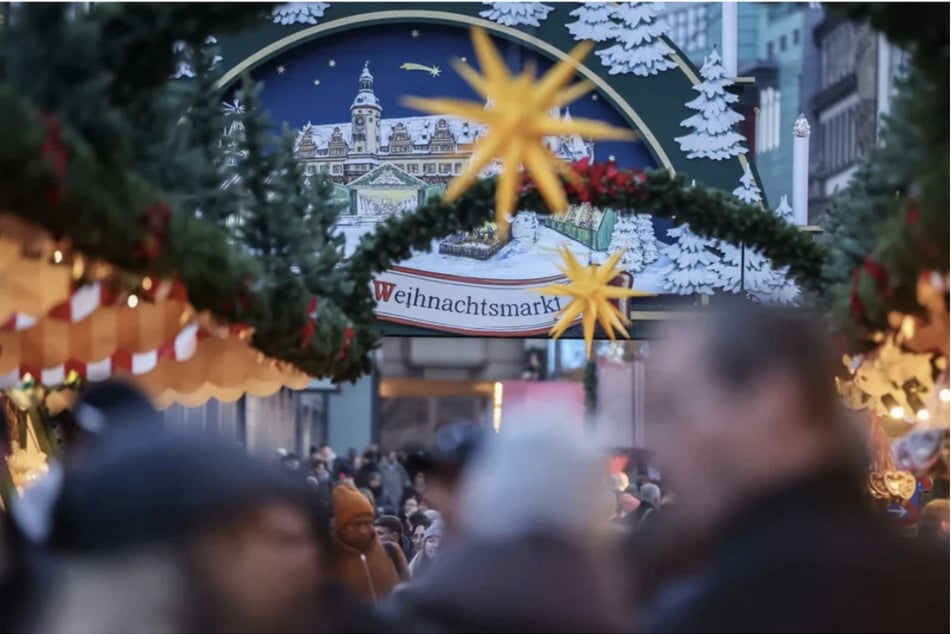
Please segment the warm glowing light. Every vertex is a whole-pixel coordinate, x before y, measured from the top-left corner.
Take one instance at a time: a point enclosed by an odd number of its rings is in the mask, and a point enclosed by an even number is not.
[[[946,402],[951,401],[951,389],[947,388],[942,388],[939,392],[939,397],[941,401]]]
[[[503,385],[500,381],[494,384],[493,407],[493,428],[496,433],[500,433],[501,423],[501,413],[503,398]]]
[[[55,250],[53,254],[53,259],[54,263],[58,264],[62,263],[62,262],[64,258],[63,252],[59,250]]]
[[[22,383],[31,383],[35,380],[34,379],[31,373],[28,372],[23,375],[22,379]]]
[[[136,308],[139,302],[139,298],[135,295],[130,295],[127,301],[127,305],[131,308]]]
[[[900,406],[896,406],[891,408],[890,412],[890,416],[895,419],[904,419],[904,409]]]
[[[145,277],[142,281],[142,288],[147,291],[148,291],[152,288],[153,284],[153,282],[150,277]]]
[[[917,418],[922,421],[926,421],[930,419],[930,412],[926,409],[922,409],[917,412]]]

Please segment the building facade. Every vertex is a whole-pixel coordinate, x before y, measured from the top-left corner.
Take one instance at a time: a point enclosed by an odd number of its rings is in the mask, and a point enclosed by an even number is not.
[[[883,118],[889,113],[897,82],[904,74],[908,55],[874,32],[867,24],[856,24],[835,13],[827,13],[814,29],[813,37],[819,52],[819,86],[810,102],[813,124],[810,175],[810,219],[817,221],[827,206],[830,198],[847,188],[859,161],[876,145]]]

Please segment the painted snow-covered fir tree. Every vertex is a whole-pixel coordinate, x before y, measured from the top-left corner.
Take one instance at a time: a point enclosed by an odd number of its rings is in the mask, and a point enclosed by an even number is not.
[[[663,251],[664,256],[671,260],[671,265],[663,271],[663,288],[670,293],[681,295],[701,294],[710,295],[714,293],[714,275],[713,268],[717,261],[717,257],[710,249],[711,243],[690,231],[689,226],[685,224],[668,229],[667,235],[674,239],[673,243],[666,246]]]
[[[643,271],[646,265],[639,235],[636,216],[630,215],[618,217],[613,229],[607,253],[612,254],[623,249],[624,253],[619,264],[627,271],[635,273]]]
[[[482,2],[492,8],[480,12],[480,16],[506,26],[531,26],[538,27],[547,18],[553,7],[542,3],[532,2]]]
[[[568,14],[579,19],[566,25],[569,32],[577,41],[588,40],[602,42],[610,39],[617,25],[612,18],[614,7],[606,2],[594,2],[590,3],[584,3],[579,7]]]
[[[667,23],[659,14],[662,7],[662,3],[642,2],[617,3],[612,9],[611,16],[614,21],[609,34],[616,43],[612,46],[596,52],[605,66],[609,67],[609,74],[634,74],[638,76],[649,76],[676,67],[676,63],[669,57],[671,49],[661,37],[666,32]]]
[[[758,301],[769,303],[792,303],[798,295],[798,288],[787,278],[786,270],[778,271],[772,267],[770,260],[757,250],[729,244],[722,244],[718,247],[724,255],[715,268],[716,286],[728,292],[736,293],[743,292]],[[762,204],[762,194],[747,164],[739,185],[732,194],[747,204]],[[782,202],[776,213],[785,213]],[[744,271],[741,276],[741,265]],[[791,217],[791,208],[788,213]]]
[[[732,109],[731,105],[737,102],[740,97],[725,90],[733,82],[726,77],[717,52],[715,48],[705,60],[700,73],[703,80],[692,88],[700,93],[699,96],[687,103],[686,106],[698,113],[681,122],[681,127],[692,128],[692,133],[675,138],[689,159],[706,158],[717,160],[727,159],[748,152],[743,144],[746,139],[735,130],[735,125],[745,118]]]
[[[188,60],[189,53],[186,43],[182,41],[178,41],[173,44],[173,52],[177,54],[176,69],[172,76],[173,79],[191,78],[195,78],[195,72]],[[217,44],[217,39],[213,36],[208,36],[205,41],[205,45],[212,46]],[[223,59],[220,55],[215,54],[212,63],[212,68]]]
[[[657,260],[659,256],[655,232],[651,216],[648,214],[637,214],[635,218],[636,223],[635,228],[639,240],[645,267],[651,264]]]
[[[299,24],[317,24],[319,18],[323,17],[324,13],[330,4],[323,2],[289,2],[291,3],[282,4],[272,9],[271,16],[274,23],[286,25]]]
[[[800,288],[788,277],[788,266],[780,269],[772,269],[771,291],[768,295],[758,298],[762,301],[779,304],[791,304],[798,301],[800,294]],[[780,217],[790,223],[793,223],[793,211],[787,200],[787,196],[783,195],[775,212]]]

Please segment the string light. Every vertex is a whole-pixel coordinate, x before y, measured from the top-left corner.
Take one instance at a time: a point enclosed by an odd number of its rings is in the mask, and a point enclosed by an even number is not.
[[[904,408],[900,406],[895,406],[891,408],[889,413],[892,418],[897,419],[903,419],[905,414],[904,412]]]
[[[922,409],[917,412],[917,418],[922,421],[926,421],[930,419],[930,412],[926,409]]]
[[[62,263],[62,262],[64,258],[63,252],[60,250],[55,250],[53,254],[53,259],[54,263],[58,264]]]
[[[133,294],[128,297],[127,304],[130,308],[136,308],[139,302],[139,298],[135,295]]]
[[[939,396],[940,400],[947,403],[947,402],[951,401],[951,389],[947,388],[942,388],[939,392]]]
[[[145,277],[142,281],[142,288],[147,291],[148,291],[152,288],[153,284],[153,282],[150,277]]]

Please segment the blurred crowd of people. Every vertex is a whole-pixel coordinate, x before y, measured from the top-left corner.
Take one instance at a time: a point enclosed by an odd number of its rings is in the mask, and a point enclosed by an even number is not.
[[[808,314],[749,307],[703,315],[670,325],[656,363],[649,436],[660,472],[609,474],[606,456],[578,421],[567,421],[543,403],[498,435],[471,421],[456,421],[439,427],[430,446],[398,452],[372,447],[340,457],[325,443],[303,457],[282,451],[275,461],[257,460],[240,447],[171,432],[141,394],[122,383],[91,387],[73,412],[70,441],[48,477],[7,508],[0,531],[0,632],[594,632],[949,631],[947,504],[935,517],[929,539],[902,538],[872,513],[864,495],[864,445],[834,394],[832,349]]]

